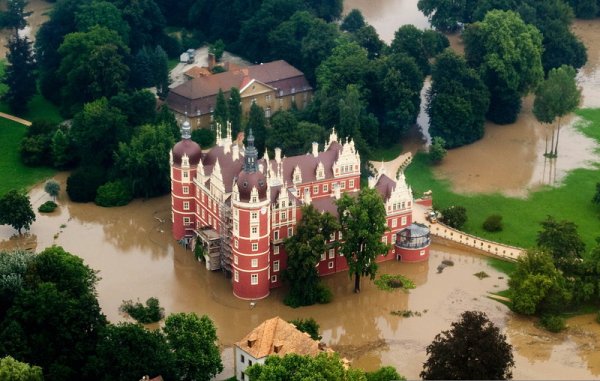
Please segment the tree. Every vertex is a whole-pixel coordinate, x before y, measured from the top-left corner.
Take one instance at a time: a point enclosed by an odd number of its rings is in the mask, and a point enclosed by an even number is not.
[[[166,318],[164,330],[170,349],[174,352],[175,360],[175,365],[180,379],[184,379],[200,381],[207,381],[211,379],[223,370],[219,349],[216,343],[217,339],[216,329],[214,324],[208,316],[204,315],[199,317],[194,313],[176,313]]]
[[[445,146],[447,145],[444,139],[438,136],[434,136],[432,140],[429,150],[429,159],[432,164],[439,164],[443,160],[447,153]]]
[[[343,8],[343,0],[306,0],[306,4],[313,12],[318,18],[321,18],[328,22],[331,22],[340,18]]]
[[[74,147],[72,147],[72,142],[68,134],[68,130],[62,128],[58,128],[52,137],[51,146],[52,165],[58,169],[66,169],[75,161],[77,154]]]
[[[78,9],[75,14],[75,21],[78,32],[86,32],[97,26],[105,27],[110,30],[116,31],[126,45],[129,40],[130,26],[124,21],[122,13],[114,4],[108,1],[92,1],[87,3],[83,3]]]
[[[135,1],[123,0],[110,0],[122,12],[123,18],[129,26],[130,31],[129,36],[129,46],[132,52],[136,52],[144,46],[154,46],[164,40],[164,34],[165,20],[159,8],[154,0],[139,0]]]
[[[71,201],[76,202],[86,202],[95,201],[97,194],[97,189],[107,181],[106,172],[104,169],[97,166],[82,166],[74,172],[67,178],[66,191]]]
[[[157,45],[154,50],[152,57],[151,66],[153,77],[153,85],[156,87],[158,96],[162,99],[165,99],[168,94],[170,81],[169,72],[168,62],[168,58],[167,54],[163,48],[159,45]]]
[[[174,360],[174,355],[169,348],[165,337],[160,330],[148,330],[139,324],[121,323],[117,325],[108,324],[102,331],[93,357],[87,370],[92,378],[102,380],[112,380],[123,381],[140,379],[140,375],[147,375],[154,377],[161,375],[166,379],[175,379],[176,370]]]
[[[132,184],[132,192],[135,196],[152,197],[169,192],[170,186],[170,178],[168,152],[175,143],[175,139],[169,126],[162,124],[157,125],[143,125],[129,143],[120,143],[115,155],[115,164],[122,176]]]
[[[359,9],[352,9],[344,18],[340,26],[341,30],[346,31],[352,33],[357,31],[363,27],[367,25],[362,14]]]
[[[322,298],[322,289],[325,287],[320,284],[320,279],[317,268],[322,255],[335,247],[329,238],[338,228],[337,220],[329,213],[321,214],[313,205],[303,206],[301,213],[302,217],[297,226],[295,234],[285,240],[285,246],[288,257],[284,278],[290,285],[289,292],[285,299],[285,303],[293,307],[328,302]]]
[[[311,150],[312,142],[318,142],[323,140],[325,133],[325,129],[319,125],[303,121],[299,123],[293,111],[278,111],[271,117],[270,122],[271,129],[270,129],[266,145],[271,148],[278,147],[282,149],[282,153],[288,157],[292,156],[305,154]]]
[[[306,77],[311,83],[315,83],[316,73],[317,67],[326,59],[330,56],[332,51],[338,44],[339,31],[336,25],[332,23],[327,23],[320,19],[313,19],[306,34],[301,40],[300,52],[302,57],[299,67],[304,73]]]
[[[225,50],[225,44],[223,40],[222,39],[218,39],[213,43],[209,45],[209,53],[214,54],[216,60],[219,61],[222,57]]]
[[[127,117],[127,125],[130,127],[137,127],[146,124],[150,124],[154,123],[157,117],[156,106],[157,104],[155,95],[150,90],[137,90],[137,91],[125,93],[120,93],[110,98],[109,105],[117,109],[125,116]],[[128,134],[124,134],[123,139],[128,139]]]
[[[45,183],[44,188],[45,192],[49,194],[53,199],[54,200],[56,200],[56,198],[59,194],[60,190],[60,185],[56,180],[50,179],[52,180],[49,180]]]
[[[28,108],[28,103],[37,91],[35,69],[35,62],[31,47],[31,43],[26,36],[22,38],[17,34],[9,40],[7,47],[8,49],[7,57],[8,64],[6,68],[4,82],[8,88],[3,98],[8,104],[12,112],[19,115],[23,114]]]
[[[506,336],[490,321],[485,313],[477,311],[465,311],[461,316],[459,321],[451,323],[453,329],[442,331],[426,349],[428,356],[420,376],[424,379],[455,379],[468,380],[487,379],[491,380],[504,379],[509,379],[513,376],[511,369],[514,365],[512,346],[506,342]]]
[[[597,204],[595,205],[600,205],[600,183],[596,183],[596,191],[592,199],[592,203]]]
[[[467,220],[467,216],[466,209],[461,206],[451,206],[440,211],[442,215],[441,220],[444,224],[456,229],[461,229],[464,224],[465,224]]]
[[[470,66],[477,69],[490,92],[490,105],[486,117],[495,123],[502,124],[512,123],[516,119],[521,106],[521,97],[534,89],[543,77],[543,70],[541,62],[542,46],[542,35],[534,26],[525,24],[517,13],[510,11],[493,10],[487,13],[483,21],[470,25],[463,34],[467,61]]]
[[[399,374],[396,369],[390,366],[384,366],[376,371],[370,372],[365,373],[367,381],[395,381],[406,380],[406,378]]]
[[[362,27],[353,33],[353,37],[356,42],[363,48],[367,49],[369,59],[374,59],[382,55],[386,47],[385,42],[382,41],[374,27],[370,25],[365,25],[367,26]]]
[[[572,297],[563,274],[557,269],[553,262],[552,255],[547,252],[535,249],[537,250],[529,250],[518,258],[516,268],[509,280],[509,292],[512,303],[512,309],[519,313],[529,315],[537,315],[547,313],[558,313],[563,311],[565,307],[571,302]]]
[[[574,264],[580,260],[585,251],[585,244],[577,232],[577,225],[572,222],[564,220],[559,222],[555,220],[552,216],[548,216],[546,220],[541,222],[542,230],[538,232],[536,242],[539,247],[548,251],[552,256],[556,267],[566,273],[572,273]]]
[[[0,199],[0,224],[10,225],[21,234],[22,229],[29,230],[30,226],[36,219],[35,213],[34,213],[28,196],[27,195],[16,190],[12,190],[3,195]]]
[[[556,131],[556,142],[553,131],[552,141],[556,145],[550,147],[550,154],[546,150],[545,155],[552,157],[556,157],[558,153],[558,143],[562,117],[572,112],[578,107],[581,96],[581,90],[577,87],[576,80],[576,72],[574,68],[564,65],[559,68],[550,70],[547,79],[542,82],[536,91],[533,112],[537,120],[543,123],[552,123],[558,119]]]
[[[251,380],[259,381],[278,380],[316,380],[329,381],[348,380],[347,376],[349,371],[345,369],[341,360],[338,354],[331,355],[326,353],[321,353],[315,357],[307,356],[302,356],[295,354],[288,354],[283,357],[275,356],[270,356],[265,360],[264,364],[256,364],[247,368],[245,372]],[[357,378],[356,380],[364,380],[364,378]]]
[[[266,130],[266,124],[267,122],[265,116],[264,109],[255,103],[253,103],[250,109],[249,117],[246,126],[246,130],[245,137],[249,136],[251,130],[253,134],[255,139],[255,146],[258,152],[264,152],[267,131]]]
[[[300,331],[309,334],[312,339],[318,341],[323,337],[319,335],[319,324],[312,318],[308,318],[306,319],[296,319],[289,321],[292,324]]]
[[[216,101],[216,105],[213,113],[215,124],[219,124],[224,131],[227,126],[228,116],[228,109],[222,89],[219,90]]]
[[[63,42],[58,49],[61,56],[60,66],[57,73],[65,79],[65,86],[61,89],[61,94],[64,105],[64,112],[71,114],[79,110],[84,103],[103,97],[110,97],[124,90],[129,80],[129,69],[125,63],[129,50],[117,32],[100,26],[94,26],[89,31],[71,33],[65,36]]]
[[[489,93],[486,87],[475,70],[468,67],[465,60],[449,49],[437,56],[432,69],[432,83],[427,95],[428,101],[427,110],[430,120],[429,132],[432,137],[439,137],[443,139],[447,148],[453,148],[472,143],[482,138],[484,133],[485,114],[489,106]]]
[[[7,356],[0,359],[0,379],[4,381],[43,381],[42,369],[38,366],[34,366],[15,360],[12,356]]]
[[[419,0],[417,4],[418,9],[426,16],[433,27],[442,31],[451,32],[459,29],[461,21],[462,23],[465,10],[465,3],[468,1],[462,0],[457,1],[449,0]]]
[[[25,135],[21,141],[19,151],[20,151],[21,161],[28,166],[51,166],[52,164],[51,158],[52,152],[52,138],[57,128],[56,124],[54,123],[43,120],[35,120],[27,129]]]
[[[7,0],[7,9],[2,16],[2,26],[6,28],[12,28],[16,38],[18,35],[18,30],[24,29],[27,24],[25,18],[29,16],[33,12],[26,12],[25,9],[27,2],[26,0]]]
[[[413,25],[402,25],[395,33],[394,38],[390,46],[391,53],[403,53],[413,58],[422,72],[426,75],[430,73],[430,69],[429,60],[449,46],[449,42],[447,38],[440,33],[435,31],[425,32],[418,29]]]
[[[131,135],[131,131],[127,126],[126,116],[120,110],[115,107],[111,106],[106,98],[101,99],[85,104],[82,111],[75,116],[70,130],[70,136],[71,136],[80,156],[82,165],[97,165],[107,168],[111,167],[114,161],[113,152],[117,149],[119,142],[128,141]]]
[[[241,128],[242,118],[241,97],[238,89],[233,86],[230,90],[230,98],[228,99],[227,106],[228,110],[229,120],[231,124],[233,140],[237,137],[237,134],[243,129]]]
[[[17,250],[13,251],[0,251],[0,321],[5,316],[7,310],[13,303],[15,297],[22,291],[25,286],[25,280],[28,267],[31,262],[34,258],[35,254],[31,252],[22,250]]]
[[[338,213],[344,240],[340,250],[346,259],[348,264],[350,276],[354,275],[355,279],[354,292],[360,293],[360,276],[369,276],[374,279],[378,267],[376,261],[378,255],[383,255],[388,252],[390,245],[383,243],[381,238],[387,228],[385,207],[377,189],[362,189],[357,197],[351,197],[345,193],[337,202]]]

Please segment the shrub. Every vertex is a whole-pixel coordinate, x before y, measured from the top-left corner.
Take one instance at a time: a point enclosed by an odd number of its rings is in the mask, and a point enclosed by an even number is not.
[[[443,160],[447,153],[447,151],[445,148],[446,143],[444,139],[440,137],[434,137],[431,145],[429,149],[429,159],[432,164],[439,164]]]
[[[288,322],[294,324],[299,331],[304,332],[309,334],[313,340],[321,340],[322,336],[319,333],[319,325],[313,318],[301,319],[297,319],[291,320]]]
[[[130,188],[124,181],[117,180],[117,181],[108,182],[98,188],[95,200],[96,204],[103,207],[110,207],[127,205],[133,198]]]
[[[146,324],[158,322],[164,318],[164,308],[160,307],[158,298],[150,297],[146,302],[146,306],[139,302],[135,303],[130,300],[123,302],[119,309],[122,312],[128,315],[139,323]]]
[[[330,303],[333,298],[333,294],[332,294],[331,290],[324,285],[320,284],[321,285],[318,285],[316,289],[317,297],[317,302],[321,304],[325,304]]]
[[[38,211],[42,213],[48,213],[52,212],[57,208],[57,204],[55,202],[51,201],[47,201],[38,208]]]
[[[95,200],[98,187],[106,181],[105,177],[105,173],[103,169],[98,167],[83,167],[73,173],[68,177],[66,191],[72,201],[77,202],[89,202]]]
[[[445,224],[455,229],[459,229],[466,223],[467,219],[466,209],[461,206],[451,206],[441,211],[442,215],[441,221]]]
[[[21,142],[20,147],[20,153],[22,162],[28,166],[51,166],[52,164],[51,154],[52,138],[58,126],[50,121],[38,120],[32,123],[32,125],[27,128],[25,136]]]
[[[483,229],[489,232],[495,232],[502,231],[503,228],[502,223],[502,216],[497,214],[494,214],[487,217],[483,224]]]
[[[565,319],[559,316],[553,315],[546,315],[541,317],[539,322],[541,326],[542,326],[547,330],[554,333],[559,332],[565,329],[566,327]]]

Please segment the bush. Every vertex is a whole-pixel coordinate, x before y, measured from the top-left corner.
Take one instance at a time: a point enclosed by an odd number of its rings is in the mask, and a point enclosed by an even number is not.
[[[502,223],[502,216],[497,214],[494,214],[487,217],[483,224],[483,229],[489,232],[495,232],[502,231],[503,228]]]
[[[57,129],[57,125],[51,122],[40,120],[33,122],[31,126],[27,128],[25,136],[21,142],[20,147],[20,153],[22,162],[28,166],[52,166],[52,137]]]
[[[66,191],[72,201],[77,202],[87,202],[94,201],[96,197],[97,189],[106,181],[105,172],[102,168],[96,167],[83,167],[69,175],[67,182],[67,186]]]
[[[447,151],[445,148],[446,143],[444,139],[440,137],[434,137],[431,145],[429,149],[429,159],[432,164],[439,164],[443,160],[447,153]]]
[[[455,229],[459,229],[466,223],[467,219],[466,209],[461,206],[451,206],[441,211],[442,215],[441,221],[445,224]]]
[[[325,304],[330,303],[333,298],[333,295],[330,289],[325,286],[326,285],[319,284],[316,289],[317,296],[316,298],[317,302],[321,304]]]
[[[134,303],[130,300],[123,302],[119,309],[122,312],[128,315],[139,323],[146,324],[158,322],[164,318],[164,308],[160,307],[158,298],[150,297],[146,302],[146,306],[139,302]]]
[[[553,315],[546,315],[541,317],[539,322],[542,327],[551,332],[557,333],[565,329],[566,327],[565,319],[559,316]]]
[[[54,211],[57,207],[57,205],[55,202],[51,201],[47,201],[38,208],[38,211],[42,213],[50,213]]]
[[[195,142],[199,144],[203,148],[207,148],[212,147],[215,143],[216,139],[216,135],[214,131],[207,129],[198,129],[193,131],[192,132],[191,139]]]
[[[127,205],[133,198],[130,188],[124,181],[118,180],[116,181],[108,182],[98,188],[95,200],[96,204],[103,207],[110,207]]]

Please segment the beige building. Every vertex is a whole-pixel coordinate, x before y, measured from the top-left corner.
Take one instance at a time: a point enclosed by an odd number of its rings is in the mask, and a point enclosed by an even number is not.
[[[263,322],[253,330],[234,346],[234,354],[235,374],[236,380],[241,381],[250,380],[244,372],[248,367],[258,363],[263,365],[267,357],[272,355],[284,357],[287,354],[295,353],[293,354],[316,356],[320,353],[335,353],[332,349],[326,347],[325,344],[314,340],[306,333],[300,331],[292,324],[287,322],[279,317],[274,317]]]
[[[294,103],[300,109],[305,108],[312,96],[312,88],[306,79],[303,73],[283,60],[241,68],[235,68],[226,72],[195,77],[170,90],[166,100],[168,106],[174,113],[178,121],[182,123],[185,118],[186,114],[193,129],[210,127],[213,121],[213,114],[218,93],[220,89],[224,92],[225,98],[229,98],[230,89],[234,87],[239,89],[242,103],[242,112],[244,116],[248,115],[252,103],[256,103],[265,110],[265,115],[268,119],[275,111],[290,109]]]

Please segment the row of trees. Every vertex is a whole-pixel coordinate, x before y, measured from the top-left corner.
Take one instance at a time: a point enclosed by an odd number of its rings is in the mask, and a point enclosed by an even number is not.
[[[51,247],[36,255],[28,252],[0,252],[0,357],[11,356],[17,360],[42,369],[45,380],[58,380],[62,381],[86,379],[136,380],[146,374],[153,377],[162,374],[165,379],[182,380],[208,380],[221,371],[222,367],[214,324],[207,316],[199,317],[192,313],[179,313],[168,316],[162,329],[151,331],[138,324],[124,323],[114,325],[107,322],[99,307],[96,293],[97,273],[84,264],[82,260],[58,247]]]
[[[286,304],[296,307],[298,306],[329,302],[330,296],[321,283],[317,268],[322,254],[339,247],[339,251],[345,258],[348,264],[350,277],[354,276],[355,283],[354,288],[355,293],[360,292],[360,278],[366,276],[374,280],[378,266],[376,262],[379,255],[386,255],[390,248],[389,244],[382,243],[381,238],[387,229],[385,208],[381,197],[376,189],[364,188],[356,198],[344,194],[337,202],[339,221],[328,212],[321,213],[311,205],[302,208],[302,218],[298,224],[296,234],[285,241],[287,256],[287,266],[283,277],[290,285],[289,293],[286,298]],[[345,240],[340,243],[329,238],[339,230],[342,234]]]

